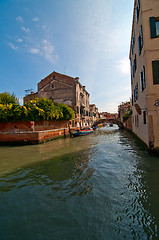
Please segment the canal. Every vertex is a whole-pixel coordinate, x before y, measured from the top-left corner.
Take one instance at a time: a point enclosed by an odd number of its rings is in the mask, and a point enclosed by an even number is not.
[[[82,240],[153,239],[159,239],[159,157],[150,156],[129,133],[114,126],[102,128],[90,135],[82,137],[61,139],[38,145],[10,147],[0,147],[0,240],[78,240]]]

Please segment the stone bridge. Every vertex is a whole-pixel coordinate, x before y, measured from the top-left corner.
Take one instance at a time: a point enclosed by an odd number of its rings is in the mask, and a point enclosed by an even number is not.
[[[123,123],[116,119],[101,119],[97,121],[93,124],[93,127],[96,126],[101,123],[106,124],[107,123],[112,124],[110,123],[115,124],[116,124],[121,128],[123,128]]]

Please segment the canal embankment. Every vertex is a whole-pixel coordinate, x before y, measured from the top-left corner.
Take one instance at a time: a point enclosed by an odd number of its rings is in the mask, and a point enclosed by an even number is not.
[[[2,145],[15,144],[36,144],[40,143],[54,139],[61,137],[65,137],[64,138],[68,135],[69,135],[69,128],[70,126],[68,121],[53,121],[49,120],[51,121],[24,121],[14,122],[0,123],[0,144]]]

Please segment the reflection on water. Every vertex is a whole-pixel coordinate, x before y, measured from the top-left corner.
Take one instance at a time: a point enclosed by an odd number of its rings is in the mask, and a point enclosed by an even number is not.
[[[52,188],[56,190],[61,188],[72,195],[81,195],[91,191],[92,188],[91,183],[89,186],[88,180],[92,175],[94,170],[87,165],[89,160],[87,154],[83,154],[83,152],[77,152],[79,153],[74,153],[62,155],[59,157],[55,157],[46,161],[30,165],[29,167],[21,168],[16,171],[1,177],[1,182],[2,182],[1,186],[0,191],[5,192],[10,191],[17,188],[22,188],[26,186],[41,185],[46,186],[50,185],[54,187]]]
[[[71,154],[74,152],[82,151],[86,149],[86,151],[89,147],[91,143],[89,138],[87,138],[87,142],[83,141],[82,142],[80,138],[76,138],[73,140],[69,138],[65,139],[61,139],[50,142],[43,144],[26,146],[10,147],[0,147],[0,175],[2,175],[21,167],[26,166],[30,164],[46,160],[51,159],[55,157],[67,154]]]
[[[158,191],[159,179],[159,158],[150,156],[141,148],[137,144],[130,134],[124,131],[119,131],[115,125],[113,128],[105,127],[88,136],[71,139],[63,139],[35,146],[13,147],[0,147],[0,215],[0,239],[4,240],[13,239],[37,239],[42,240],[49,239],[83,239],[111,239],[159,239],[159,207],[158,203],[159,195]]]

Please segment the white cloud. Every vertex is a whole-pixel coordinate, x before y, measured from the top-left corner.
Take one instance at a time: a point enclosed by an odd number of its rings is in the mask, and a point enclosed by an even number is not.
[[[23,32],[27,34],[27,36],[23,36],[23,39],[17,37],[17,39],[15,39],[16,43],[22,43],[25,39],[25,44],[18,45],[18,47],[15,45],[11,43],[7,44],[13,49],[16,50],[21,47],[22,48],[26,50],[28,52],[32,54],[41,56],[46,59],[46,60],[52,64],[55,64],[58,58],[58,56],[55,52],[55,49],[53,43],[49,40],[48,40],[50,37],[51,36],[50,31],[47,26],[43,25],[41,27],[42,32],[40,33],[41,35],[41,37],[39,37],[39,34],[34,35],[35,31],[31,31],[30,28],[26,27],[22,25],[20,27]],[[39,27],[38,22],[40,19],[36,16],[31,19],[36,23],[36,27]],[[22,17],[20,16],[16,18],[17,21],[22,23],[24,22]],[[44,34],[44,30],[48,32],[47,36],[47,40],[45,37],[45,39],[43,38]]]
[[[12,43],[8,43],[8,44],[13,50],[17,50],[19,48],[16,46]]]
[[[30,31],[30,29],[28,28],[23,27],[21,28],[25,33],[29,33]]]
[[[23,39],[19,38],[15,41],[19,43],[23,42]]]
[[[45,39],[40,42],[37,42],[36,45],[28,50],[31,54],[37,54],[44,57],[47,60],[52,64],[54,64],[58,58],[57,54],[55,54],[55,49],[52,43],[48,40]]]
[[[30,53],[35,54],[39,54],[40,53],[39,49],[35,48],[31,48],[29,51]]]
[[[126,75],[130,73],[130,64],[129,59],[125,57],[126,58],[123,58],[117,61],[116,63],[116,67],[118,70],[119,71],[124,75]]]
[[[39,18],[38,17],[34,17],[33,20],[34,22],[38,22],[39,20]]]
[[[46,40],[43,40],[42,43],[42,54],[45,58],[46,59],[51,63],[54,63],[58,58],[58,57],[54,52],[55,50],[53,45],[50,41]]]
[[[19,16],[15,19],[19,22],[24,22],[23,18],[20,16]]]

